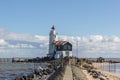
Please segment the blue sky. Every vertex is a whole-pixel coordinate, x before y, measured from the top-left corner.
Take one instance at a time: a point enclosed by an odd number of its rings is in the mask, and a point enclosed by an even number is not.
[[[81,36],[96,35],[115,35],[119,36],[120,34],[120,30],[119,32],[120,26],[120,4],[120,0],[0,0],[0,27],[3,27],[7,29],[8,31],[18,33],[28,33],[33,34],[48,35],[49,31],[51,26],[54,25],[58,28],[57,29],[58,34],[63,35]]]

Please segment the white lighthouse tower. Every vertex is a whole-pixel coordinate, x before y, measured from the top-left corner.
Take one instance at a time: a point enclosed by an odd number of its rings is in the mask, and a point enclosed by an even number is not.
[[[72,44],[71,43],[67,41],[63,41],[57,40],[57,33],[56,33],[54,25],[53,25],[50,32],[49,37],[49,52],[47,56],[50,58],[55,58],[55,59],[63,57],[63,58],[66,57],[72,57]]]
[[[49,37],[49,52],[48,56],[52,58],[53,57],[55,53],[55,49],[54,42],[57,41],[57,37],[54,25],[53,25],[50,32]]]

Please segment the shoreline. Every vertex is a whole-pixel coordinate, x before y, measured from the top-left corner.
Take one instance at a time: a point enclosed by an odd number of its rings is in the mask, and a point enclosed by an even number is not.
[[[82,72],[85,74],[87,79],[90,80],[120,80],[120,74],[110,72],[102,70],[100,67],[104,66],[103,65],[104,64],[105,67],[106,66],[110,64],[108,63],[94,63],[92,65],[88,65],[88,64],[85,66],[81,67]],[[97,65],[97,66],[96,67],[96,65]]]
[[[107,71],[104,70],[100,68],[100,67],[109,65],[110,64],[106,62],[104,63],[93,63],[93,65],[97,70],[98,71],[99,71],[103,74],[109,77],[110,79],[111,80],[120,80],[120,74]],[[120,63],[116,63],[116,64],[120,64]]]
[[[108,66],[110,64],[108,62],[104,62],[102,63],[94,63],[92,64],[95,68],[99,68],[103,66]],[[113,64],[120,64],[120,63],[110,63]]]
[[[92,63],[92,64],[95,68],[100,69],[100,67],[109,65],[110,64],[106,62],[104,63]]]
[[[109,68],[109,65],[119,64],[120,66],[120,63],[112,63],[110,64],[107,62],[103,63],[93,63],[92,65],[97,69],[98,69],[112,73],[120,75],[120,73],[117,73],[116,70],[116,68],[114,68],[115,70],[113,70],[113,68],[109,71],[107,68],[107,71],[104,67],[104,66],[108,66]],[[114,66],[116,67],[116,65]],[[97,65],[97,66],[96,67],[96,65]]]

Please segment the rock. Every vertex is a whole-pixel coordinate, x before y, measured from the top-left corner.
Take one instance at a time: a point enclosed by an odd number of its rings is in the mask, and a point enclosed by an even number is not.
[[[99,79],[101,80],[105,80],[107,79],[103,76],[99,76]]]
[[[28,80],[32,80],[34,78],[34,74],[31,74],[27,76],[27,78]]]
[[[23,76],[24,80],[27,80],[27,76]]]
[[[40,65],[37,69],[37,71],[43,70],[43,69]]]
[[[91,75],[94,77],[92,78],[96,78],[100,77],[96,74]]]
[[[26,80],[22,77],[18,77],[14,80]]]
[[[21,76],[23,77],[18,77],[14,80],[41,80],[43,79],[41,78],[46,78],[42,80],[48,79],[47,78],[47,75],[51,74],[54,70],[55,67],[58,67],[53,64],[49,64],[51,65],[47,65],[44,67],[39,66],[39,67],[35,69],[33,73],[28,74]]]

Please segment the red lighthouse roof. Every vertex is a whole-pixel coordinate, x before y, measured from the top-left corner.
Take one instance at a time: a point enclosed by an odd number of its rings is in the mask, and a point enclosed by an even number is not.
[[[54,31],[55,27],[54,24],[51,29],[53,29]]]

